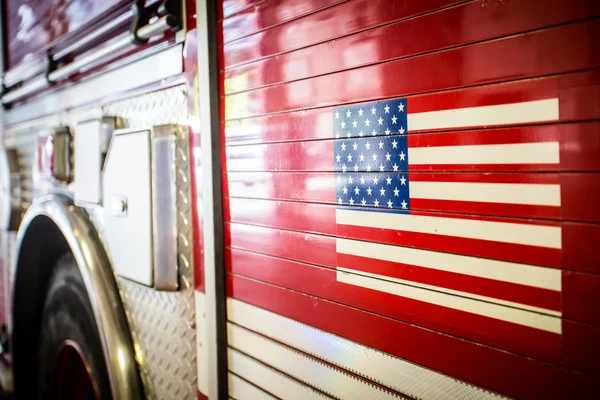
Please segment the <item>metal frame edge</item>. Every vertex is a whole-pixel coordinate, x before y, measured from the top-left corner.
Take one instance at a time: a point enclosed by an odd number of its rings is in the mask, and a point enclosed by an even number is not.
[[[217,0],[196,0],[198,43],[198,79],[200,111],[200,121],[202,152],[202,166],[203,228],[205,288],[207,337],[208,385],[208,398],[213,399],[227,398],[228,389],[226,299],[224,256],[224,229],[222,195],[220,136],[217,27]]]

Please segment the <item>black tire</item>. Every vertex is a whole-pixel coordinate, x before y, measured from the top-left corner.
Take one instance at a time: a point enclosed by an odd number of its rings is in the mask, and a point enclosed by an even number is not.
[[[44,303],[38,352],[38,363],[37,372],[39,399],[52,399],[57,397],[56,392],[59,385],[65,385],[56,383],[64,368],[57,368],[58,365],[64,365],[65,352],[60,350],[67,344],[70,353],[75,353],[79,356],[74,358],[83,360],[90,377],[89,382],[84,379],[78,382],[73,379],[72,385],[80,385],[84,390],[67,389],[79,394],[66,394],[62,390],[60,398],[89,398],[112,399],[107,369],[104,359],[100,336],[94,319],[94,315],[83,280],[76,263],[71,254],[67,254],[58,260],[50,277]],[[73,352],[73,348],[78,350]],[[87,394],[82,396],[82,392]]]

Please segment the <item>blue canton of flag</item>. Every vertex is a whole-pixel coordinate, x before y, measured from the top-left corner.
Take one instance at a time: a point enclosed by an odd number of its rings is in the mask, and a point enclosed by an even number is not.
[[[337,207],[366,207],[395,212],[407,212],[410,207],[410,201],[408,175],[408,148],[406,135],[407,129],[407,118],[406,99],[400,98],[391,100],[334,107],[333,114],[334,133],[336,138],[334,145],[334,161],[336,196]]]

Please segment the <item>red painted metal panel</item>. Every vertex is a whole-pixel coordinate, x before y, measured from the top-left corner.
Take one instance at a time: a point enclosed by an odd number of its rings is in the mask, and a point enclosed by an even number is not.
[[[600,119],[600,71],[588,72],[491,85],[409,97],[412,106],[424,111],[428,109],[447,109],[459,106],[467,107],[485,104],[512,103],[557,97],[559,101],[560,122],[582,121],[596,119]],[[333,138],[332,110],[328,108],[320,108],[251,118],[240,120],[230,120],[225,123],[226,144],[231,144],[295,140],[328,139]],[[561,164],[566,156],[575,160],[587,156],[586,159],[599,160],[595,155],[596,147],[589,147],[594,145],[595,131],[587,129],[585,133],[573,133],[574,137],[568,136],[569,140],[586,140],[585,146],[578,146],[574,143],[567,142],[561,154]],[[540,126],[528,128],[522,135],[514,134],[517,141],[524,141],[557,136]],[[569,169],[576,168],[574,164],[569,164]],[[561,130],[568,129],[560,126]],[[481,136],[487,135],[482,131]],[[486,134],[493,137],[497,135]]]
[[[600,196],[600,174],[553,174],[449,173],[437,173],[433,174],[418,172],[394,172],[387,174],[397,180],[396,176],[405,176],[409,182],[409,187],[417,182],[437,182],[477,184],[519,184],[533,191],[537,185],[552,185],[560,190],[560,204],[555,206],[549,205],[513,203],[497,201],[444,200],[441,192],[438,198],[421,198],[411,195],[410,209],[417,211],[437,211],[441,212],[528,218],[561,219],[572,221],[593,222],[600,222],[600,216],[596,209]],[[284,171],[262,172],[230,172],[226,175],[229,182],[229,196],[238,197],[324,203],[335,204],[335,173],[302,172]],[[373,173],[352,174],[370,180],[372,176],[380,175]],[[311,146],[299,146],[304,153]],[[483,186],[479,191],[484,194],[487,189]],[[322,155],[331,160],[331,156]],[[258,163],[249,163],[246,165],[255,165]],[[289,154],[284,151],[278,154]],[[268,157],[264,160],[275,160]]]
[[[514,397],[527,398],[594,398],[600,390],[600,379],[525,357],[462,340],[432,331],[333,302],[234,275],[228,275],[228,294],[238,299],[381,350],[442,372]]]
[[[362,309],[406,322],[485,344],[501,348],[544,360],[598,374],[599,368],[594,361],[599,353],[596,349],[590,350],[598,339],[600,334],[600,328],[566,319],[562,321],[563,336],[480,316],[475,316],[463,312],[384,293],[353,287],[337,281],[335,269],[326,268],[267,256],[237,249],[227,249],[227,267],[230,272],[293,290]],[[578,292],[563,292],[563,297],[572,297],[574,302],[582,300]],[[565,313],[565,318],[572,317]]]
[[[336,268],[345,257],[341,254],[335,255],[335,239],[317,234],[311,234],[236,223],[227,224],[229,235],[227,245],[236,248],[311,264],[331,268]],[[598,320],[597,308],[599,303],[593,301],[595,297],[588,294],[600,290],[599,276],[573,271],[563,271],[562,278],[563,285],[562,290],[563,314],[565,318],[583,321],[596,324]],[[548,298],[543,300],[537,299],[532,301],[555,302],[549,293],[545,292]],[[510,297],[514,300],[520,294],[513,292],[507,292],[503,295]],[[405,278],[422,272],[410,269],[404,277]],[[307,252],[312,242],[320,244],[316,249]],[[461,284],[467,285],[473,281],[467,280],[460,276]],[[270,243],[266,240],[276,240],[275,244]],[[481,287],[491,296],[491,292],[487,289]],[[384,268],[387,264],[383,263],[380,268]],[[379,265],[371,260],[372,265]],[[400,274],[400,269],[394,272]],[[354,269],[361,268],[354,265]]]
[[[544,11],[540,13],[539,0],[522,0],[517,2],[506,2],[500,5],[491,7],[482,7],[479,1],[471,2],[364,32],[340,38],[332,42],[328,42],[235,67],[226,70],[224,79],[232,84],[227,87],[228,93],[289,81],[296,80],[394,59],[502,37],[508,35],[576,21],[580,19],[600,14],[600,3],[590,0],[569,1],[555,0],[544,2]],[[247,74],[249,79],[234,79]]]
[[[595,224],[586,224],[566,222],[552,223],[506,218],[498,219],[432,213],[416,212],[410,214],[440,217],[456,217],[479,220],[508,222],[518,224],[530,224],[560,227],[562,243],[560,249],[539,247],[512,243],[504,243],[450,236],[439,235],[437,240],[433,240],[430,234],[374,228],[361,228],[345,225],[335,224],[335,206],[305,203],[268,201],[247,199],[229,199],[228,216],[232,221],[272,227],[278,229],[268,233],[277,237],[277,243],[271,242],[268,246],[280,246],[289,250],[284,239],[294,233],[286,231],[294,229],[328,235],[335,235],[346,238],[371,241],[479,257],[593,273],[600,273],[600,251],[595,244],[600,240],[600,226]],[[311,260],[304,259],[302,251],[296,256],[277,255],[279,256],[324,265],[317,261],[321,256],[319,248],[310,253]],[[248,233],[255,236],[242,239],[254,242],[260,240],[275,240],[269,237],[261,237]],[[317,244],[328,239],[309,235]],[[262,228],[244,225],[245,229],[256,229],[259,233]],[[307,243],[303,251],[308,251],[311,243]]]
[[[506,103],[559,97],[560,122],[582,121],[600,118],[600,71],[589,72],[517,82],[505,83],[418,96],[408,97],[413,106],[425,110],[430,101],[441,109],[453,108],[456,102],[463,106],[472,106],[485,101],[487,105],[491,101]],[[600,162],[596,155],[600,146],[596,125],[562,125],[553,128],[546,126],[515,128],[487,133],[479,130],[479,138],[473,132],[470,137],[477,138],[477,141],[467,142],[468,135],[455,135],[435,136],[449,145],[460,144],[464,139],[466,144],[477,144],[479,140],[489,143],[515,143],[548,140],[560,140],[561,146],[560,165],[564,165],[565,169],[600,170]],[[332,110],[328,107],[238,120],[227,121],[225,125],[225,139],[227,144],[239,144],[296,140],[327,139],[333,138]],[[510,136],[503,141],[501,139],[504,134]],[[456,136],[454,141],[449,139]]]
[[[571,319],[600,324],[600,276],[596,275],[578,273],[569,271],[564,271],[562,279],[562,285],[565,296],[563,297],[562,304],[564,315]]]
[[[537,77],[600,67],[600,43],[588,38],[600,36],[600,20],[591,20],[503,39],[365,67],[302,80],[228,96],[227,100],[226,119],[232,119],[307,108],[312,108],[391,97],[511,80]]]
[[[259,4],[264,2],[266,0],[222,0],[222,7],[218,7],[220,14],[219,18],[222,19],[223,17],[227,18],[243,10],[248,8]]]
[[[416,147],[512,144],[557,142],[560,148],[558,162],[539,164],[532,163],[482,164],[417,164],[409,162],[409,171],[445,171],[468,172],[472,171],[493,172],[511,172],[600,171],[600,161],[596,155],[600,148],[599,122],[587,123],[536,126],[526,127],[422,134],[407,136],[409,150]],[[319,140],[233,146],[226,147],[226,163],[228,171],[334,171],[334,140]],[[357,138],[356,142],[362,146],[369,138]]]
[[[233,16],[222,21],[223,37],[223,41],[227,42],[262,31],[269,28],[287,21],[295,19],[345,1],[347,0],[315,0],[308,2],[305,0],[269,0],[243,10]]]
[[[353,0],[302,17],[274,15],[280,1],[266,1],[254,9],[247,9],[223,24],[228,43],[221,43],[222,126],[225,211],[230,295],[257,305],[451,375],[515,397],[592,397],[600,388],[598,365],[600,328],[598,301],[600,265],[600,214],[594,209],[600,198],[600,100],[600,41],[600,2],[548,0],[543,10],[535,0],[512,2],[449,1],[407,2],[404,9],[395,2]],[[410,200],[410,217],[499,222],[544,227],[540,232],[558,232],[556,243],[548,246],[523,242],[426,233],[401,226],[388,229],[343,225],[337,219],[334,161],[334,133],[332,106],[405,96],[409,113],[522,103],[546,99],[558,99],[558,116],[499,127],[492,125],[422,129],[417,135],[408,122],[407,150],[444,146],[555,143],[557,156],[542,164],[489,163],[455,164],[409,163],[404,173],[415,188]],[[547,288],[407,264],[376,257],[338,253],[339,237],[434,251],[441,257],[448,253],[550,267],[545,271],[562,280],[558,287]],[[389,279],[512,302],[517,308],[536,307],[560,313],[559,333],[455,309],[443,303],[421,301],[346,282],[336,274],[336,266]],[[442,188],[447,183],[520,184],[532,193],[546,185],[560,190],[553,202],[470,201],[417,192],[435,182]],[[253,16],[245,27],[231,28],[243,16]],[[321,1],[304,7],[321,7]]]
[[[572,120],[577,119],[581,120],[590,119],[596,119],[600,118],[600,71],[595,71],[587,73],[567,75],[558,79],[558,86],[559,84],[561,119],[565,117]]]
[[[89,0],[61,1],[57,0],[49,1],[39,1],[3,0],[6,16],[5,26],[6,42],[8,47],[7,52],[7,61],[9,69],[14,67],[30,55],[38,52],[44,48],[78,29],[108,10],[120,3],[125,3],[125,0]]]
[[[231,42],[225,45],[223,51],[223,57],[226,66],[242,63],[322,42],[341,36],[355,33],[402,18],[406,18],[461,2],[460,0],[426,0],[406,2],[400,6],[397,2],[364,0],[357,0],[343,3],[339,5],[294,21],[290,23],[280,25],[266,31]]]

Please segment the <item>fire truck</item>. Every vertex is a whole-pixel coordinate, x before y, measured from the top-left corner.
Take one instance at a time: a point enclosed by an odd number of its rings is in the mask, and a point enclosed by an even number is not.
[[[1,0],[0,269],[0,387],[22,399],[399,399],[598,399],[600,393],[600,1],[589,0]]]

